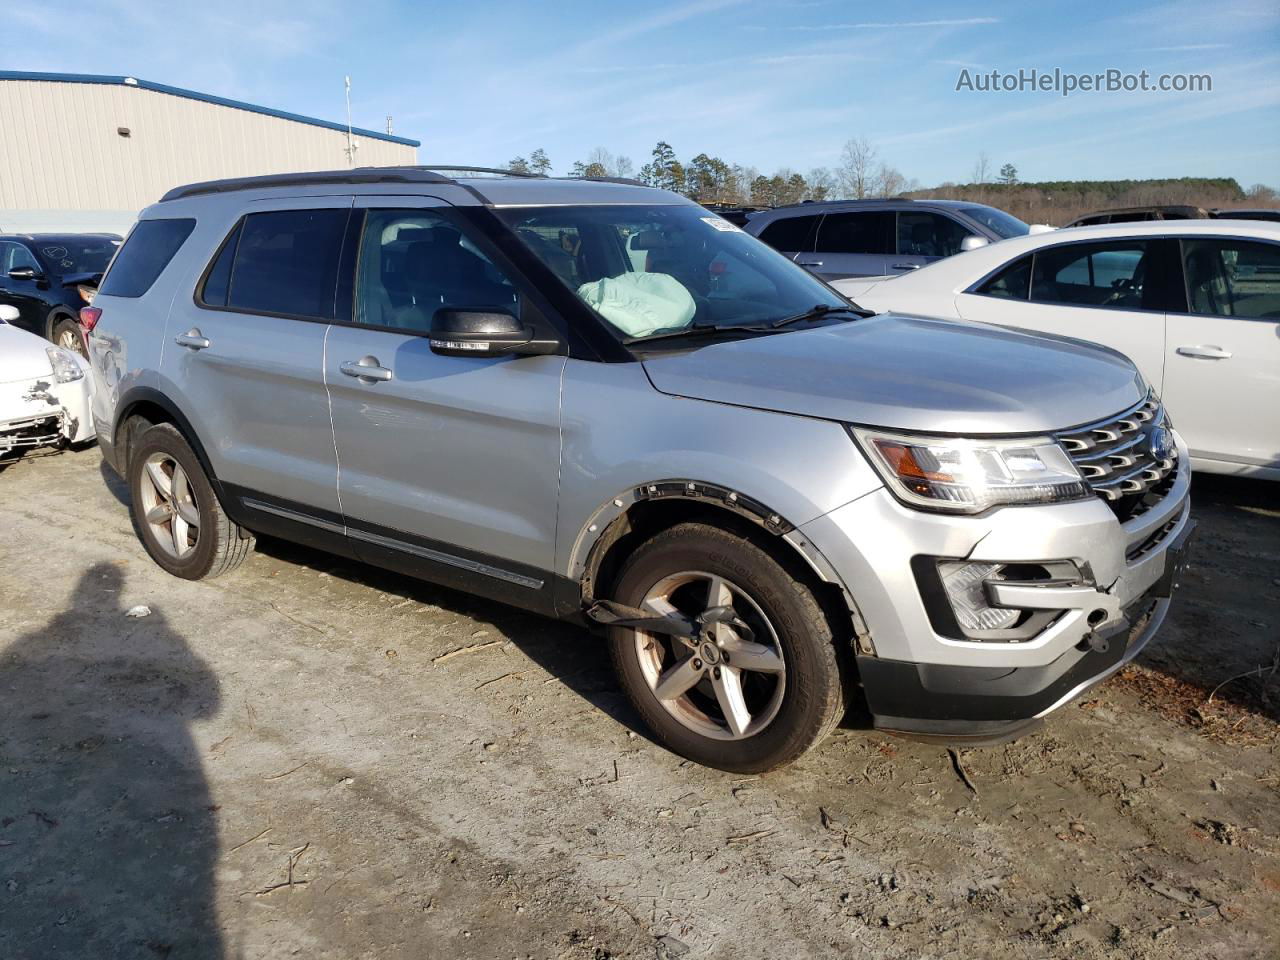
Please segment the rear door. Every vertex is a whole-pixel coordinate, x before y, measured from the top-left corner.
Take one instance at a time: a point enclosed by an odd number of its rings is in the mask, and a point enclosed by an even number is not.
[[[882,276],[888,273],[888,261],[894,249],[894,212],[881,210],[835,212],[825,215],[818,227],[815,251],[812,257],[798,257],[796,261],[826,281],[866,276]]]
[[[356,214],[365,217],[359,233],[353,320],[331,327],[325,364],[339,462],[341,500],[349,537],[361,558],[530,607],[549,602],[554,553],[560,446],[560,385],[565,356],[443,357],[431,351],[428,335],[434,313],[443,308],[509,311],[536,327],[543,323],[499,255],[457,210],[442,200],[420,197],[358,197]],[[378,367],[373,377],[360,373]]]
[[[338,270],[353,197],[340,195],[247,203],[224,236],[207,237],[209,264],[192,297],[188,291],[179,290],[168,321],[162,371],[181,394],[181,404],[203,442],[219,480],[249,508],[284,517],[340,527],[336,458],[323,373],[326,326],[335,319]]]
[[[1120,351],[1133,360],[1149,384],[1159,391],[1163,385],[1165,316],[1173,273],[1169,266],[1173,242],[1150,237],[1099,242],[1076,242],[1048,246],[1013,261],[956,297],[956,307],[962,318],[1046,332],[1096,342]]]
[[[1180,249],[1186,284],[1186,306],[1168,316],[1164,397],[1177,427],[1197,458],[1280,470],[1280,244],[1257,240],[1209,237],[1182,239]]]
[[[960,252],[962,241],[972,232],[958,221],[948,216],[934,212],[913,210],[897,212],[896,235],[896,255],[890,258],[889,273],[897,274],[906,272]]]

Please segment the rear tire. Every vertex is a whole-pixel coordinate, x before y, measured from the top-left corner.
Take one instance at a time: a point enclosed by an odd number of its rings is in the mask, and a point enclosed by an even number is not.
[[[254,536],[229,519],[223,510],[197,456],[180,432],[171,424],[164,423],[146,428],[131,445],[127,474],[131,500],[131,512],[136,533],[152,559],[169,574],[189,580],[211,579],[237,568],[254,548]]]
[[[690,618],[709,608],[728,606],[748,631],[723,623],[707,625],[703,637],[689,645],[674,637],[615,627],[608,632],[611,651],[620,682],[636,709],[664,745],[699,764],[737,773],[759,773],[794,761],[826,737],[845,713],[846,695],[839,654],[831,625],[812,590],[761,548],[743,538],[709,525],[685,522],[659,534],[639,547],[623,566],[613,595],[620,603],[662,614],[676,610]]]

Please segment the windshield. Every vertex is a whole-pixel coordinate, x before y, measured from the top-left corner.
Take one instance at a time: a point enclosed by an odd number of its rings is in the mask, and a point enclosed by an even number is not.
[[[1006,212],[995,208],[984,206],[960,208],[961,213],[986,226],[1003,239],[1017,236],[1028,235],[1030,228],[1026,223]]]
[[[59,276],[84,273],[103,273],[122,240],[112,238],[68,236],[37,238],[36,248],[52,273]]]
[[[617,336],[627,341],[702,327],[729,328],[757,327],[824,308],[848,308],[846,301],[799,266],[725,220],[698,206],[682,205],[617,205],[508,208],[496,211],[531,251],[610,326]]]

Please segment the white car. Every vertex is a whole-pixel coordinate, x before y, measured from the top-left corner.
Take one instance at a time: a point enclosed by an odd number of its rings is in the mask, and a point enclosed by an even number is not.
[[[1189,445],[1194,469],[1280,480],[1280,224],[1217,219],[1100,225],[1014,238],[948,258],[903,276],[837,281],[833,286],[865,309],[962,319],[1022,328],[1101,343],[1129,356],[1162,397],[1176,427]]]
[[[42,338],[11,325],[20,316],[16,307],[0,304],[0,458],[30,448],[79,444],[94,439],[95,431],[90,414],[91,400],[87,362],[77,354],[50,344]]]

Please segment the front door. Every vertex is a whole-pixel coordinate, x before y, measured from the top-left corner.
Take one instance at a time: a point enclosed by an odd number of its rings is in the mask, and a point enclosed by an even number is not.
[[[23,244],[13,241],[0,241],[0,304],[15,306],[19,311],[20,317],[15,326],[19,326],[42,337],[47,337],[45,299],[41,287],[48,288],[48,282],[43,275],[43,269],[36,259]],[[10,277],[10,271],[28,269],[34,273],[31,277]]]
[[[535,608],[551,595],[560,453],[560,388],[564,356],[478,358],[441,356],[432,352],[427,335],[436,310],[475,308],[523,315],[523,297],[486,243],[448,203],[430,198],[357,197],[357,213],[364,216],[356,275],[353,323],[330,328],[325,365],[339,465],[342,508],[352,546],[363,559]]]
[[[1181,249],[1187,287],[1187,312],[1172,313],[1168,316],[1164,396],[1175,425],[1197,459],[1280,471],[1280,244],[1230,238],[1183,239]]]

